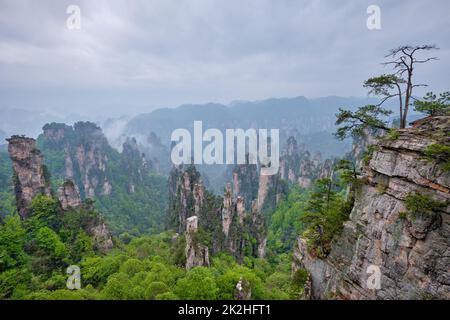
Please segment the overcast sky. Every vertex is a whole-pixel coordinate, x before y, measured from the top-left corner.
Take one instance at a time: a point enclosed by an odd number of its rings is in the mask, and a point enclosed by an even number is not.
[[[333,95],[346,96],[364,96],[365,92],[360,83],[370,76],[389,71],[380,65],[388,50],[402,44],[436,44],[442,49],[436,53],[441,59],[418,67],[416,75],[419,82],[427,82],[434,91],[450,90],[449,78],[450,70],[450,0],[423,1],[413,0],[380,1],[260,0],[228,0],[58,1],[36,1],[0,0],[0,108],[11,107],[50,109],[61,112],[96,113],[122,113],[144,111],[157,107],[170,107],[185,103],[228,102],[235,100],[256,100],[272,97],[289,97],[302,95],[312,97]],[[367,7],[375,3],[381,7],[381,30],[370,30],[366,27]],[[69,30],[66,25],[67,15],[66,10],[71,3],[81,8],[81,30]]]

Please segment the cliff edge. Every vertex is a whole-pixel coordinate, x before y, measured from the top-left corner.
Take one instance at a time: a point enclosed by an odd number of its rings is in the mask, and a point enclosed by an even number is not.
[[[331,252],[324,260],[310,255],[304,240],[300,238],[294,251],[293,271],[302,268],[309,272],[312,286],[311,299],[450,299],[450,177],[448,152],[450,145],[450,117],[430,117],[414,122],[411,128],[395,131],[395,133],[379,139],[366,159],[355,196],[355,204],[350,216],[350,220],[345,223],[342,233],[334,239]]]

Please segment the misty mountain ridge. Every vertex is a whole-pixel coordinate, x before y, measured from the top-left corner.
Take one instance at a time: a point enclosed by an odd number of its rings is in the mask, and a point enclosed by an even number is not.
[[[305,143],[310,150],[315,151],[321,150],[325,157],[342,155],[349,147],[349,142],[339,142],[331,135],[335,130],[335,115],[341,106],[352,110],[362,105],[377,103],[377,99],[369,97],[342,97],[334,96],[315,98],[307,98],[303,96],[288,98],[271,98],[255,101],[233,101],[228,104],[213,103],[197,104],[184,104],[174,108],[160,108],[148,113],[143,113],[135,116],[125,115],[117,118],[112,115],[102,117],[76,114],[74,111],[67,115],[39,110],[30,110],[11,108],[1,108],[0,113],[0,135],[6,137],[15,134],[23,134],[36,138],[45,124],[53,122],[71,124],[77,121],[86,120],[94,122],[102,128],[111,146],[119,150],[127,137],[133,136],[143,145],[148,144],[148,138],[152,133],[159,137],[163,145],[170,149],[170,137],[173,130],[180,128],[192,129],[194,121],[199,120],[203,122],[204,129],[211,128],[217,128],[223,130],[230,128],[255,128],[280,129],[280,141],[282,145],[290,135],[296,137],[301,143]],[[394,108],[394,103],[387,108]],[[3,137],[0,145],[5,143]]]

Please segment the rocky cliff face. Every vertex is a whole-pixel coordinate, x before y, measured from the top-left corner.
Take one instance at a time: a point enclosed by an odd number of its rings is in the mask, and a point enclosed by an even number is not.
[[[127,179],[128,188],[128,192],[132,193],[136,192],[136,187],[143,183],[143,177],[146,172],[150,171],[151,167],[151,163],[148,162],[145,155],[140,150],[138,146],[137,142],[135,138],[128,138],[124,143],[122,149],[121,166],[128,175],[129,179]]]
[[[91,216],[85,227],[85,230],[89,236],[91,236],[96,250],[103,253],[108,251],[113,248],[113,244],[112,235],[102,216],[98,214]],[[90,211],[94,210],[89,203],[82,203],[78,189],[78,187],[70,180],[66,180],[63,184],[57,191],[58,199],[63,212],[70,210],[78,210],[80,209]]]
[[[427,299],[431,298],[450,299],[450,172],[444,170],[442,164],[424,157],[427,146],[437,143],[450,146],[450,117],[435,117],[418,122],[410,129],[399,130],[399,139],[380,138],[370,161],[364,168],[361,185],[355,196],[355,203],[349,221],[345,223],[343,232],[334,241],[331,252],[327,258],[322,260],[310,255],[303,240],[299,239],[295,254],[294,270],[303,267],[310,272],[312,287],[312,297],[318,299],[330,298],[347,299]],[[420,201],[413,202],[411,195],[420,195]]]
[[[196,236],[198,235],[198,216],[193,216],[186,219],[186,246],[185,250],[186,258],[186,269],[189,270],[195,267],[200,266],[210,266],[209,257],[209,251],[208,247],[201,243]]]
[[[243,258],[246,252],[262,258],[265,254],[266,232],[264,218],[257,209],[256,202],[251,212],[247,212],[245,208],[245,201],[243,197],[234,197],[231,183],[227,185],[224,196],[220,197],[215,196],[204,188],[200,175],[194,166],[183,167],[174,168],[169,179],[170,199],[170,205],[168,213],[169,226],[179,231],[189,227],[191,217],[195,217],[196,233],[207,234],[210,240],[207,244],[203,243],[200,252],[192,246],[192,237],[187,231],[186,236],[187,245],[186,250],[186,256],[189,266],[193,263],[194,257],[199,256],[203,257],[206,249],[213,255],[224,250],[239,259]],[[254,244],[250,239],[255,239]]]
[[[126,180],[125,187],[127,193],[134,193],[143,182],[143,178],[151,169],[151,165],[146,159],[145,155],[140,152],[136,139],[132,138],[125,139],[121,153],[112,148],[99,127],[89,122],[79,122],[71,126],[55,123],[44,125],[43,133],[38,139],[39,145],[46,157],[46,161],[52,169],[52,175],[59,179],[70,179],[76,184],[83,199],[109,195],[115,191],[114,189],[124,184],[122,180]]]
[[[173,228],[182,234],[186,229],[186,219],[194,215],[198,215],[205,202],[205,190],[199,173],[194,166],[182,167],[174,167],[169,177],[169,207],[167,215],[168,219],[168,227]]]
[[[252,201],[257,198],[258,192],[258,183],[259,179],[258,166],[255,164],[249,164],[248,154],[246,157],[246,164],[236,165],[232,172],[232,184],[233,196],[234,198],[241,197],[246,200],[244,204],[246,210],[250,210]]]
[[[283,187],[281,183],[282,182],[278,175],[263,175],[261,174],[259,178],[258,190],[256,204],[256,209],[260,212],[267,212],[275,209],[278,201],[282,193],[282,189]]]
[[[94,248],[98,251],[102,253],[108,252],[110,250],[114,247],[114,245],[111,231],[106,224],[103,217],[101,215],[97,215],[96,217],[89,222],[86,231],[89,236],[91,236],[94,244]]]
[[[323,161],[320,153],[316,153],[313,157],[306,149],[304,145],[298,145],[297,141],[291,135],[288,139],[280,158],[280,168],[278,174],[269,176],[260,175],[258,181],[257,197],[252,199],[257,199],[257,207],[259,212],[269,212],[275,209],[277,204],[282,196],[286,194],[288,189],[286,183],[291,184],[296,184],[302,188],[306,189],[311,187],[314,181],[321,178],[330,177],[334,174],[334,168],[336,163],[336,159],[327,159]]]
[[[297,184],[303,188],[310,188],[315,180],[319,178],[331,177],[336,160],[332,159],[327,159],[323,161],[320,153],[316,153],[312,157],[309,151],[307,151],[304,145],[299,145],[292,135],[288,140],[280,160],[280,169],[279,174],[281,179],[285,180],[291,183]]]
[[[73,180],[77,185],[83,198],[93,198],[100,195],[107,195],[111,193],[112,187],[108,174],[109,172],[108,161],[110,157],[110,148],[107,141],[99,127],[92,123],[86,122],[78,122],[73,127],[63,124],[54,123],[43,126],[43,134],[38,138],[40,146],[45,154],[49,155],[48,161],[53,161],[58,162],[57,166],[61,169],[53,174],[58,178]]]
[[[258,209],[257,201],[252,202],[250,211],[246,211],[244,204],[246,200],[241,196],[234,199],[231,184],[227,184],[223,199],[223,205],[221,209],[222,231],[225,236],[224,241],[224,249],[239,259],[243,258],[246,252],[256,257],[263,258],[266,253],[266,248],[267,234],[264,217]],[[255,244],[251,244],[250,239],[255,239]]]
[[[8,151],[13,164],[15,181],[15,189],[18,211],[22,218],[26,218],[30,215],[29,208],[33,198],[39,194],[51,196],[51,191],[49,178],[46,174],[46,171],[43,162],[43,158],[40,152],[36,147],[36,142],[34,139],[18,136],[14,136],[7,140],[9,142]]]

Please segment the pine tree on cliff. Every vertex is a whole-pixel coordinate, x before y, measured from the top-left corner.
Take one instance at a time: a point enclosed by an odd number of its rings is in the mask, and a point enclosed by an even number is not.
[[[415,83],[413,77],[415,68],[417,64],[421,64],[438,59],[435,57],[420,58],[415,57],[421,52],[439,49],[434,45],[423,45],[421,46],[401,46],[391,50],[385,58],[390,59],[382,64],[386,66],[392,66],[393,73],[372,77],[364,82],[364,87],[368,89],[370,93],[381,99],[379,104],[373,105],[367,105],[359,108],[354,112],[340,108],[340,112],[337,115],[336,125],[342,125],[335,134],[339,139],[343,139],[349,136],[355,137],[362,136],[367,129],[389,130],[389,126],[384,119],[393,113],[382,106],[385,102],[394,98],[398,99],[399,107],[399,128],[402,129],[406,127],[408,112],[413,100],[413,89],[417,87],[422,87],[427,85]]]

